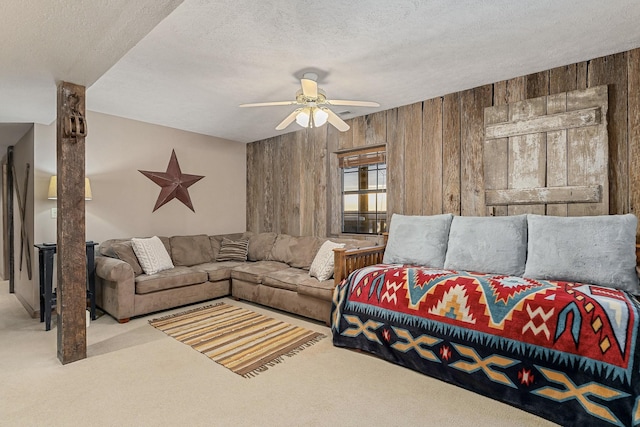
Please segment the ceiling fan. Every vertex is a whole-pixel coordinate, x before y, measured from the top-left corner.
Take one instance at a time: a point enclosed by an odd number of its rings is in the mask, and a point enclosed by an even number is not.
[[[318,74],[309,72],[304,74],[301,80],[301,90],[297,90],[295,101],[282,101],[258,103],[241,104],[240,107],[276,106],[293,105],[298,105],[299,107],[286,117],[276,128],[276,130],[283,130],[295,121],[301,126],[310,128],[323,126],[327,121],[332,125],[342,132],[346,131],[350,128],[348,124],[329,108],[329,106],[347,106],[370,107],[379,107],[379,103],[367,101],[333,100],[327,99],[324,91],[318,88],[317,82]]]

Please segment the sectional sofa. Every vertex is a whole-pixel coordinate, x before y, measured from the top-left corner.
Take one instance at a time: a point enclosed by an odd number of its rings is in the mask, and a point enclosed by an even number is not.
[[[310,276],[309,269],[323,243],[329,240],[350,249],[372,246],[377,242],[366,240],[326,238],[269,233],[238,233],[213,236],[203,235],[160,237],[174,267],[152,274],[145,274],[139,263],[130,238],[106,240],[100,244],[96,261],[96,305],[123,324],[133,317],[228,295],[328,323],[329,319],[334,281],[330,278],[323,280]],[[238,242],[243,240],[247,241],[246,260],[220,260],[221,249],[226,241]]]

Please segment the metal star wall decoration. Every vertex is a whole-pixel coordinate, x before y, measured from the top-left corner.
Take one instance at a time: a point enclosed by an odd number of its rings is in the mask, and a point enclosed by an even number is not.
[[[175,198],[179,200],[195,213],[188,190],[189,187],[204,177],[204,176],[185,174],[182,173],[174,149],[172,152],[171,157],[166,172],[157,172],[138,170],[145,176],[161,187],[161,191],[154,207],[153,213],[162,206]]]

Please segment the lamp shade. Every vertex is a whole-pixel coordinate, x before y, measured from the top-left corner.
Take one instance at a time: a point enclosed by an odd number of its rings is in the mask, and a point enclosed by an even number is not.
[[[315,107],[313,116],[314,120],[314,123],[315,127],[319,127],[323,125],[327,122],[328,116],[329,116],[327,112],[320,108],[316,108]]]
[[[57,176],[51,176],[49,184],[48,195],[48,199],[53,200],[57,199]]]
[[[89,178],[85,177],[85,200],[92,200],[92,192]]]
[[[296,116],[296,122],[302,127],[320,127],[326,123],[329,115],[324,109],[317,107],[305,107],[298,112]]]
[[[301,126],[302,127],[308,127],[310,122],[310,119],[311,111],[309,107],[303,109],[297,114],[296,119],[297,124]]]
[[[48,193],[48,199],[53,200],[57,200],[57,176],[53,175],[50,179]],[[85,200],[92,200],[92,192],[89,178],[85,177]]]

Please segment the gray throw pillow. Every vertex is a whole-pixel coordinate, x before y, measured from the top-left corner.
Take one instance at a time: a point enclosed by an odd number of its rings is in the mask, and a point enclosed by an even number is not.
[[[384,253],[383,262],[387,264],[407,264],[438,268],[443,268],[444,264],[450,227],[453,215],[447,214],[428,216],[408,216],[393,214],[390,225],[388,242]]]
[[[530,278],[568,281],[592,284],[625,290],[635,294],[640,294],[640,288],[635,268],[636,264],[635,246],[637,219],[633,214],[575,217],[561,217],[528,215],[528,256],[524,276]]]
[[[527,247],[527,229],[526,214],[516,216],[486,217],[470,217],[458,216],[454,217],[451,225],[444,269],[459,270],[515,276],[522,276],[525,270]]]

